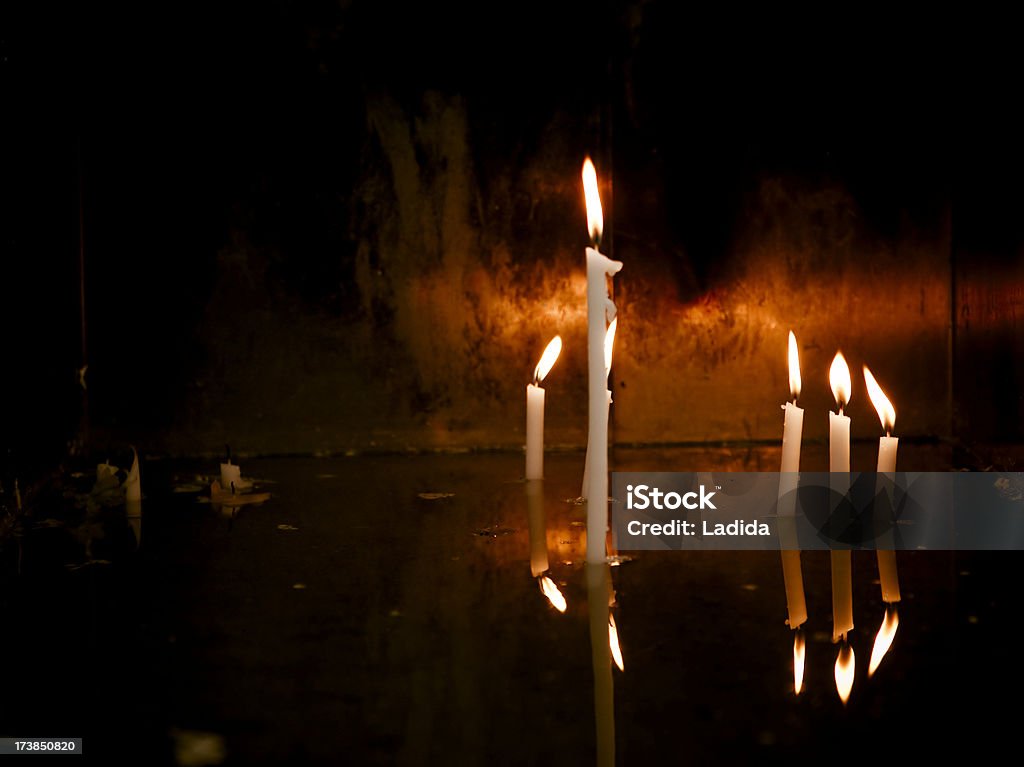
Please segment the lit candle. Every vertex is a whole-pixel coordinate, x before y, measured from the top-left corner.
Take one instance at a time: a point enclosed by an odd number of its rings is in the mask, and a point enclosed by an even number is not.
[[[606,560],[605,544],[608,520],[607,498],[608,494],[607,459],[608,443],[608,416],[607,389],[603,350],[608,323],[615,318],[616,307],[609,297],[607,277],[619,273],[623,263],[609,259],[598,251],[603,225],[603,218],[595,168],[588,157],[583,166],[582,176],[586,202],[589,232],[594,246],[586,249],[587,277],[588,356],[588,439],[591,450],[588,469],[587,561],[593,563]]]
[[[784,473],[794,473],[799,472],[803,417],[804,411],[796,405],[801,388],[801,379],[798,348],[794,333],[790,330],[788,345],[789,382],[790,386],[791,401],[782,406],[785,412],[784,421],[784,430],[782,448],[782,458],[780,471]]]
[[[617,318],[613,318],[605,334],[604,348],[605,374],[606,381],[610,372],[614,342],[617,325]],[[581,497],[586,499],[588,491],[591,448],[591,441],[588,434],[588,442],[583,479],[581,490]],[[606,389],[607,401],[607,408],[610,409],[610,405],[612,401],[612,393],[610,389]],[[608,417],[607,412],[606,415],[606,424]]]
[[[797,548],[796,531],[793,517],[795,513],[795,498],[791,493],[796,489],[798,478],[803,417],[804,411],[796,405],[801,387],[798,349],[794,333],[790,331],[789,335],[788,354],[790,391],[792,400],[782,407],[785,411],[778,512],[780,516],[779,527],[782,562],[788,614],[788,625],[795,630],[806,621],[807,615],[800,557],[800,552]]]
[[[877,465],[877,473],[882,474],[889,474],[892,481],[896,466],[898,438],[891,436],[895,420],[895,409],[880,387],[868,368],[864,366],[863,371],[870,398],[877,412],[886,436],[880,438]],[[891,604],[901,601],[895,551],[877,548],[876,551],[883,602]],[[882,478],[879,477],[879,486],[883,486]]]
[[[838,408],[838,414],[830,411],[830,472],[848,474],[850,470],[850,417],[843,415],[844,408],[850,401],[852,383],[848,366],[841,353],[837,352],[830,368],[829,380]],[[833,643],[838,641],[854,628],[852,600],[852,573],[851,550],[831,550],[831,564],[833,611]],[[834,481],[833,487],[843,495],[848,491],[848,476]]]
[[[842,413],[849,402],[852,386],[849,368],[841,352],[837,353],[831,365],[829,375],[830,385],[838,407],[838,413],[829,412],[830,434],[830,472],[850,473],[850,418]]]
[[[561,337],[556,335],[546,347],[535,369],[533,382],[527,385],[526,457],[526,480],[543,479],[544,445],[544,425],[545,391],[540,385],[559,356],[562,346]]]

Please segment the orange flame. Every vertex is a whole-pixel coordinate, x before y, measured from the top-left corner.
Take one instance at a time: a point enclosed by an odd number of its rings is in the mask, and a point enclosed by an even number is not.
[[[554,582],[548,576],[544,576],[538,579],[543,594],[549,601],[553,607],[561,613],[565,613],[567,606],[566,600]]]
[[[597,181],[596,170],[591,160],[588,156],[583,163],[582,176],[587,213],[589,233],[592,241],[596,244],[600,242],[603,229],[603,214]]]
[[[794,333],[789,331],[788,348],[789,382],[792,400],[795,402],[799,396],[801,389],[801,379],[798,346]]]
[[[617,316],[611,322],[607,329],[604,344],[604,357],[606,378],[610,372],[614,342],[617,326]]]
[[[616,665],[620,671],[624,671],[624,665],[619,643],[616,624],[613,615],[609,612],[609,645],[612,657]]]
[[[851,397],[852,385],[851,377],[848,365],[841,352],[837,352],[830,368],[829,375],[830,385],[840,413],[849,402]]]
[[[863,368],[865,380],[871,401],[877,412],[883,427],[888,435],[894,428],[896,414],[893,406],[882,390],[866,365]]]
[[[841,648],[835,666],[835,677],[836,687],[841,700],[845,706],[849,699],[854,681],[855,671],[855,655],[852,647],[844,643]]]
[[[802,631],[796,631],[794,638],[793,652],[794,664],[794,689],[796,696],[802,692],[805,663],[805,641]]]
[[[539,384],[546,376],[559,357],[562,347],[562,340],[557,334],[549,343],[545,349],[539,362],[535,369],[534,380],[535,385]]]
[[[876,670],[891,646],[898,628],[899,622],[897,609],[893,606],[887,610],[882,624],[875,638],[868,670],[869,679]]]

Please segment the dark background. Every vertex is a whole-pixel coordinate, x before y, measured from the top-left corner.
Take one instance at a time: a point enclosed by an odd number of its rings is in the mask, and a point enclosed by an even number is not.
[[[914,420],[913,436],[958,438],[971,444],[1020,439],[1021,170],[1020,69],[998,18],[898,18],[852,9],[787,17],[729,12],[716,19],[669,1],[545,4],[529,0],[509,5],[372,2],[189,3],[127,9],[80,7],[3,11],[0,236],[3,293],[2,442],[9,455],[60,454],[80,432],[79,223],[84,247],[89,404],[88,445],[134,443],[155,452],[207,452],[228,441],[253,452],[309,452],[381,447],[507,444],[504,422],[480,415],[519,390],[548,331],[536,330],[494,352],[525,371],[509,383],[495,359],[476,364],[464,350],[444,370],[428,371],[402,320],[405,274],[380,243],[396,241],[395,254],[413,253],[432,231],[438,239],[414,258],[436,259],[441,280],[452,273],[450,232],[458,232],[486,267],[511,253],[510,282],[499,286],[500,298],[533,299],[530,275],[550,247],[575,267],[584,241],[577,177],[580,158],[590,151],[602,168],[610,250],[658,248],[656,267],[632,266],[638,281],[665,285],[682,305],[714,294],[736,269],[735,242],[756,235],[745,214],[763,180],[780,177],[796,189],[841,188],[872,237],[899,244],[907,227],[942,233],[929,261],[950,295],[948,369],[929,371],[952,382],[935,395],[939,421]],[[430,229],[410,226],[387,137],[391,128],[410,131],[424,209],[438,213]],[[452,225],[446,195],[465,192],[451,177],[456,155],[472,175],[463,219]],[[367,288],[373,270],[399,275],[382,288]],[[735,430],[753,439],[766,438],[775,425]],[[560,442],[579,445],[580,428],[573,426]],[[634,440],[665,441],[661,433],[639,431]],[[463,133],[446,128],[453,113]]]

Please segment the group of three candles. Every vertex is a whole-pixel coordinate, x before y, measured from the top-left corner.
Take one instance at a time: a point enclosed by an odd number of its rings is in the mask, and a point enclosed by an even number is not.
[[[837,660],[835,672],[837,687],[844,702],[848,697],[853,678],[854,658],[852,649],[845,644],[847,633],[853,629],[852,578],[851,550],[838,549],[830,551],[831,565],[833,617],[833,642],[845,641]],[[837,352],[830,367],[829,381],[839,412],[829,412],[829,471],[835,474],[833,488],[842,495],[850,488],[842,486],[850,471],[850,417],[843,414],[851,398],[852,384],[849,368],[841,352]],[[792,330],[789,334],[789,370],[791,401],[784,406],[785,413],[780,485],[780,499],[795,488],[799,467],[803,412],[796,404],[801,388],[798,346]],[[865,364],[863,368],[865,383],[886,435],[880,438],[876,472],[890,474],[895,472],[898,438],[892,436],[896,411]],[[798,629],[807,619],[799,551],[783,545],[782,559],[790,628]],[[883,601],[890,605],[900,601],[895,551],[878,549],[876,553]],[[869,674],[873,672],[888,646],[881,647],[880,641],[892,643],[895,615],[888,612],[875,644]],[[796,678],[795,692],[800,692],[803,661],[803,641],[798,636],[794,642],[794,670]],[[793,515],[793,503],[779,503],[780,516]]]

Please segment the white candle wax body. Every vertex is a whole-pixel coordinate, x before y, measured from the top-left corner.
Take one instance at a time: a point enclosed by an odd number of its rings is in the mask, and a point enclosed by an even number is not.
[[[229,462],[220,464],[220,484],[222,489],[226,492],[231,492],[231,486],[233,482],[236,490],[240,488],[241,482],[240,467]]]
[[[544,424],[545,390],[541,387],[530,383],[527,387],[526,455],[526,480],[543,479],[544,447]]]
[[[780,502],[778,508],[778,515],[791,518],[795,516],[795,496],[791,494],[797,489],[804,410],[789,402],[784,407],[785,414],[779,494]],[[806,604],[802,576],[802,571],[794,519],[779,520],[779,530],[784,580],[787,601],[788,623],[791,629],[796,629],[807,620]]]
[[[876,553],[883,601],[889,604],[901,601],[895,550],[876,549]],[[877,472],[891,474],[895,472],[897,455],[898,438],[890,437],[881,437],[879,443],[879,449],[877,467]],[[884,537],[888,540],[892,540],[891,528],[889,533]],[[879,487],[885,487],[884,481],[879,477]]]
[[[830,436],[829,444],[830,454],[830,472],[848,473],[850,469],[850,417],[840,414],[829,412]]]
[[[782,448],[781,472],[799,472],[803,420],[804,411],[791,402],[787,402],[785,406],[784,429]]]
[[[586,250],[587,275],[588,359],[588,440],[591,448],[588,479],[587,544],[587,561],[593,563],[606,560],[605,544],[608,520],[608,483],[607,468],[608,434],[607,376],[605,369],[604,346],[609,310],[612,306],[608,297],[607,276],[616,274],[622,267],[621,262],[613,261],[592,248]]]
[[[882,437],[879,441],[879,449],[877,467],[877,473],[891,473],[895,472],[897,456],[898,438],[892,437]]]
[[[802,428],[804,411],[791,402],[784,406],[785,413],[779,493],[779,498],[786,501],[779,503],[778,512],[779,516],[791,516],[795,514],[795,497],[790,494],[797,489],[802,435]]]
[[[591,445],[590,439],[588,435],[588,442],[585,460],[585,465],[580,497],[586,500],[588,491]],[[609,410],[612,400],[612,395],[611,391],[607,391],[608,403]],[[607,420],[608,416],[606,416],[606,424]]]
[[[832,583],[833,621],[833,642],[837,641],[854,628],[852,598],[852,565],[851,552],[847,550],[834,550],[830,552]],[[848,474],[850,470],[850,417],[830,412],[829,416],[830,428],[830,472]],[[848,491],[848,477],[833,482],[833,490],[844,493]]]

